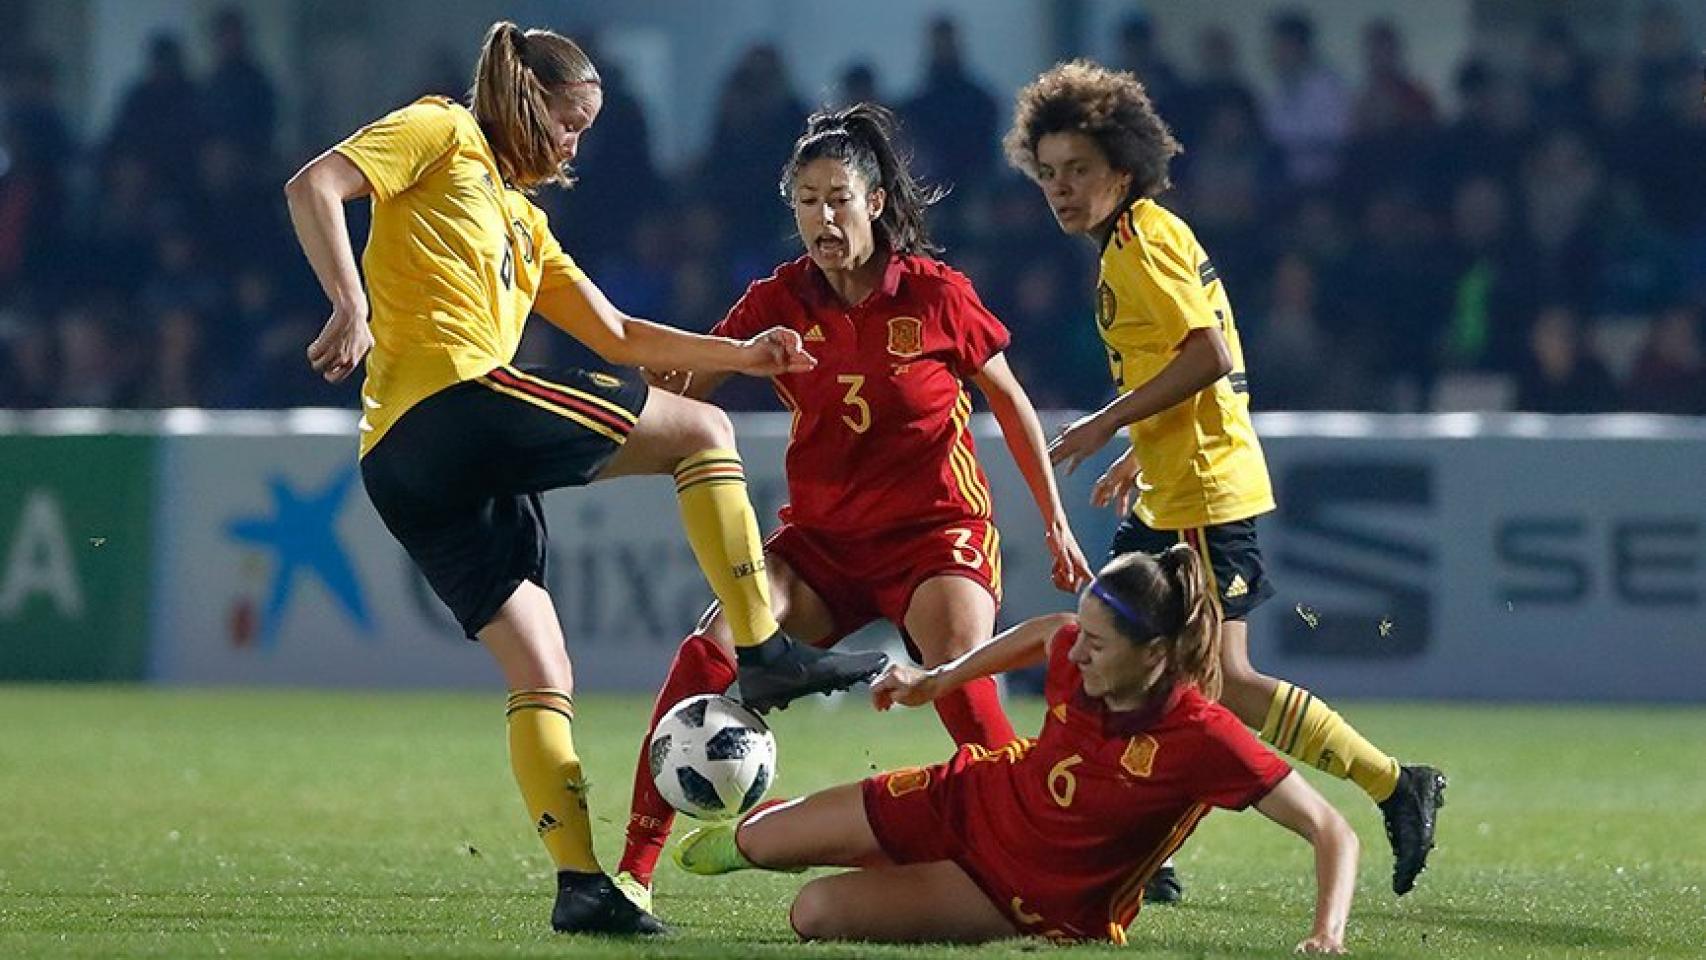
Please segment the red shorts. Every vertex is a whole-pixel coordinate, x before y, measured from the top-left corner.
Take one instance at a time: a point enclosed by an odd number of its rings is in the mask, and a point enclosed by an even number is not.
[[[1061,863],[1061,871],[1050,871],[1037,864],[1020,864],[980,843],[976,824],[986,816],[1000,816],[1006,791],[975,789],[979,777],[968,774],[968,768],[978,765],[977,753],[999,756],[1001,752],[967,745],[945,763],[886,772],[861,781],[866,819],[884,853],[898,865],[948,860],[959,866],[1021,933],[1062,941],[1109,940],[1124,944],[1124,930],[1113,928],[1108,919],[1105,891],[1087,888]],[[1005,749],[1022,749],[1026,742],[1021,740]]]
[[[819,644],[829,646],[877,619],[886,619],[902,630],[910,651],[917,655],[904,631],[905,614],[918,585],[936,576],[949,575],[963,576],[983,586],[999,605],[1001,597],[999,534],[990,519],[968,518],[861,538],[825,533],[786,523],[766,541],[766,551],[782,559],[827,605],[833,620],[832,634]]]

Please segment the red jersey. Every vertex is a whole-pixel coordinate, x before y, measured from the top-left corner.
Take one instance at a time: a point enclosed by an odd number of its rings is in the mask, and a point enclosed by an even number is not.
[[[949,858],[959,863],[1023,932],[1060,938],[1124,940],[1124,929],[1140,909],[1144,881],[1180,846],[1211,807],[1243,809],[1263,797],[1290,773],[1290,766],[1262,745],[1231,713],[1187,685],[1135,712],[1112,712],[1083,692],[1080,670],[1066,656],[1079,628],[1073,624],[1052,638],[1045,690],[1048,711],[1041,734],[995,751],[964,745],[950,762],[936,767],[893,772],[866,782],[866,809],[879,840],[897,862]]]
[[[773,386],[794,417],[786,460],[790,502],[780,513],[784,521],[819,530],[862,533],[934,523],[961,517],[992,517],[992,500],[969,427],[971,403],[965,382],[1008,345],[1011,335],[983,305],[966,277],[936,260],[915,256],[891,256],[879,285],[860,305],[844,305],[809,258],[802,256],[751,287],[711,333],[744,340],[776,325],[796,330],[819,364],[810,372],[772,377]]]

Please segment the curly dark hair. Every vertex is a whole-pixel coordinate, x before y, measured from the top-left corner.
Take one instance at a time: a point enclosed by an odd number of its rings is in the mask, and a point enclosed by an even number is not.
[[[1072,131],[1085,134],[1096,142],[1114,169],[1133,175],[1133,190],[1143,197],[1155,197],[1170,188],[1169,162],[1184,150],[1156,111],[1142,83],[1131,72],[1113,71],[1085,58],[1056,65],[1019,91],[1013,124],[1003,143],[1008,162],[1034,179],[1037,174],[1036,148],[1043,135]]]

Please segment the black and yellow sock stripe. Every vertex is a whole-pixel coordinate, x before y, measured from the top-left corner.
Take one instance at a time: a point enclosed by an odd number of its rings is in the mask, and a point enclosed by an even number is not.
[[[522,710],[539,709],[557,713],[572,721],[574,717],[574,709],[572,697],[564,691],[552,688],[539,688],[513,691],[508,696],[505,713],[506,718]]]
[[[501,366],[478,378],[479,383],[495,391],[572,420],[584,427],[619,443],[623,442],[635,427],[638,418],[636,414],[607,399],[591,393],[528,374],[511,367]]]
[[[745,484],[744,466],[740,458],[731,451],[723,450],[709,450],[691,456],[683,460],[673,472],[678,495],[692,488],[703,485]]]
[[[1299,736],[1304,726],[1303,721],[1314,702],[1314,697],[1308,690],[1282,681],[1275,693],[1275,700],[1281,705],[1261,731],[1262,738],[1280,751],[1290,754],[1297,748]]]

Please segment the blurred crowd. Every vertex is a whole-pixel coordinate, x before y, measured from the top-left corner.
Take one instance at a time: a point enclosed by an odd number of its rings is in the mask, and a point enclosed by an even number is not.
[[[1430,89],[1407,64],[1403,34],[1384,20],[1362,26],[1362,64],[1332,64],[1321,53],[1308,15],[1275,16],[1258,57],[1216,27],[1186,41],[1188,64],[1166,58],[1158,20],[1137,16],[1120,25],[1114,64],[1137,73],[1185,146],[1164,202],[1191,222],[1231,290],[1257,409],[1645,411],[1706,415],[1706,117],[1698,52],[1674,6],[1653,2],[1626,43],[1591,54],[1563,19],[1534,23],[1522,56],[1458,64],[1452,91]],[[0,168],[0,406],[266,407],[353,404],[351,384],[332,389],[309,373],[302,355],[327,307],[291,237],[279,187],[302,158],[279,155],[276,87],[252,54],[241,14],[226,9],[209,24],[210,71],[191,74],[181,38],[159,35],[103,138],[79,144],[58,102],[55,62],[29,53],[8,64]],[[540,194],[560,239],[614,301],[630,313],[706,330],[753,280],[800,253],[776,178],[808,110],[775,46],[750,48],[727,74],[702,159],[676,174],[655,168],[644,108],[594,41],[591,52],[606,76],[606,105],[577,162],[578,187]],[[929,24],[928,67],[916,89],[897,92],[863,62],[844,70],[837,102],[882,101],[899,111],[918,172],[953,189],[931,216],[937,238],[1015,335],[1009,357],[1039,406],[1084,407],[1104,401],[1109,380],[1091,319],[1096,251],[1060,235],[1035,188],[1004,167],[998,146],[1010,91],[991,89],[965,59],[955,23],[941,18]],[[580,362],[567,338],[547,333],[524,344],[525,361]],[[734,407],[769,408],[774,403],[760,386],[723,397]],[[418,91],[460,96],[466,81],[452,73]],[[352,227],[365,235],[365,211],[350,207]]]

